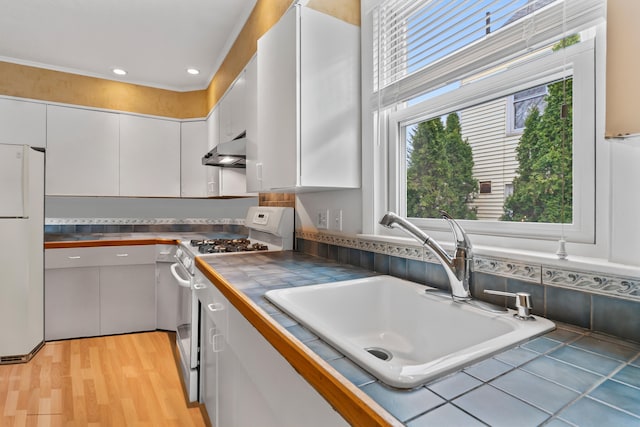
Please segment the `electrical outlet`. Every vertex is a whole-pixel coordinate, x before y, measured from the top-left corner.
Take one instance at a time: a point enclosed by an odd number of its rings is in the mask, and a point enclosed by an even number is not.
[[[329,227],[329,210],[327,209],[320,209],[317,211],[316,222],[316,227],[319,229],[328,229]]]
[[[341,209],[337,209],[333,211],[332,218],[332,228],[337,231],[342,231],[342,229],[343,211]]]

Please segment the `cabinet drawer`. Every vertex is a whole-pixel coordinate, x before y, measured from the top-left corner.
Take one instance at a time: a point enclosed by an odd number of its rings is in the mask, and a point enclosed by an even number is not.
[[[140,264],[154,264],[156,259],[156,254],[155,245],[142,245],[140,246],[113,246],[82,248],[47,249],[45,252],[45,269],[96,266],[129,265]]]
[[[167,244],[159,244],[155,245],[156,251],[156,256],[155,260],[158,262],[170,262],[172,263],[176,261],[175,254],[177,249],[177,245]]]
[[[203,313],[212,319],[218,334],[226,336],[228,328],[228,313],[229,303],[219,290],[207,279],[201,273],[196,272],[194,287],[196,295],[201,304]]]

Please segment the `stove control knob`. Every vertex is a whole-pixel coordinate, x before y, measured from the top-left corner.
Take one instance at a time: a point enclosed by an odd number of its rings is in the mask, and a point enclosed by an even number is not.
[[[185,266],[188,270],[191,266],[193,261],[190,258],[186,258],[184,261]]]
[[[175,256],[178,258],[180,258],[183,254],[183,253],[182,249],[177,249],[176,252]]]

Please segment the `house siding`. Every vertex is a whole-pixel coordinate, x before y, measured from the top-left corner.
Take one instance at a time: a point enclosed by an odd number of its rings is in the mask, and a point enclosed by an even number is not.
[[[518,164],[515,151],[521,135],[507,135],[506,119],[507,98],[502,98],[497,100],[466,109],[460,112],[460,121],[463,138],[467,140],[472,149],[474,161],[473,174],[478,181],[491,181],[491,193],[478,194],[471,205],[476,207],[478,219],[496,221],[502,216],[504,200],[504,186],[514,181]]]

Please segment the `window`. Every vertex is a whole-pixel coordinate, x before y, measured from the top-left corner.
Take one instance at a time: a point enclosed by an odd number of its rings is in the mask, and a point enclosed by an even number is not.
[[[541,112],[545,110],[546,105],[547,85],[542,85],[521,91],[510,96],[507,102],[507,134],[522,133],[525,127],[525,122],[530,113],[534,108]]]
[[[491,194],[491,181],[481,181],[479,184],[479,193],[482,194]]]
[[[504,118],[515,95],[494,99],[434,118],[428,118],[417,123],[407,124],[401,132],[407,157],[406,188],[407,216],[418,218],[431,218],[444,210],[460,219],[499,221],[572,223],[572,195],[570,191],[572,180],[572,108],[567,108],[565,118],[560,113],[564,104],[572,104],[572,80],[568,77],[517,93],[533,93],[540,88],[547,92],[537,106],[532,106],[520,134],[505,135]],[[496,182],[499,187],[508,182],[517,184],[517,190],[510,199],[492,190],[492,181]]]
[[[590,242],[594,237],[594,168],[572,166],[594,164],[595,58],[594,40],[604,21],[604,2],[600,0],[512,1],[503,0],[466,2],[383,0],[372,14],[376,36],[373,43],[374,76],[372,96],[373,113],[382,121],[381,141],[387,145],[387,186],[382,197],[377,198],[381,210],[395,210],[423,228],[442,228],[438,213],[441,208],[463,221],[464,227],[471,233],[557,239],[561,232],[573,241]]]
[[[504,186],[504,198],[505,200],[514,193],[514,190],[513,183],[505,183]]]

